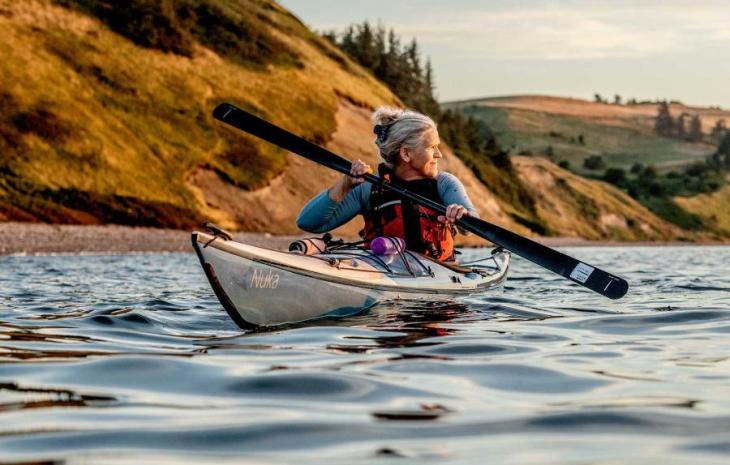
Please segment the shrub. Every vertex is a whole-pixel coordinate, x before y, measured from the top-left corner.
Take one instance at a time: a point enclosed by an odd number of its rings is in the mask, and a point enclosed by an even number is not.
[[[558,164],[558,166],[564,169],[569,169],[570,167],[570,162],[567,160],[561,160]]]
[[[607,182],[616,185],[620,184],[625,178],[626,174],[624,170],[620,168],[608,168],[605,172],[603,178]]]
[[[70,127],[62,121],[51,111],[43,108],[36,108],[30,110],[18,113],[12,117],[12,122],[19,132],[24,133],[32,133],[50,142],[61,142],[67,139],[71,132]]]
[[[650,165],[646,167],[645,167],[642,172],[641,171],[640,177],[648,179],[653,179],[657,177],[657,171],[654,165]]]
[[[698,163],[691,164],[685,171],[686,174],[693,177],[699,177],[705,174],[710,168],[708,164],[704,163]]]
[[[54,0],[59,4],[79,10],[98,18],[114,31],[140,46],[188,57],[192,56],[196,40],[224,57],[245,65],[264,65],[270,63],[285,65],[303,66],[297,54],[267,30],[260,21],[246,14],[235,14],[224,10],[205,0],[130,0],[126,2],[112,2],[101,0]]]
[[[605,165],[602,157],[597,155],[593,155],[586,158],[583,163],[584,168],[591,170],[595,170],[603,168]]]

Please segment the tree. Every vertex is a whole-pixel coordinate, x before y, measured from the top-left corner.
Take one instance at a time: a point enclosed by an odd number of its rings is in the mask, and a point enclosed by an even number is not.
[[[730,131],[726,131],[722,139],[719,144],[716,154],[721,161],[722,162],[721,166],[726,170],[730,170]]]
[[[638,175],[639,174],[643,171],[644,167],[641,163],[636,162],[636,163],[633,164],[630,170],[631,173],[634,174]]]
[[[699,115],[694,115],[690,122],[689,132],[688,135],[688,139],[693,142],[698,142],[702,141],[703,137],[702,127],[701,122]]]
[[[605,172],[603,178],[607,182],[616,185],[620,184],[625,178],[625,173],[626,174],[624,170],[620,168],[608,168]]]
[[[601,156],[593,155],[585,158],[583,164],[584,168],[591,170],[595,170],[603,168],[605,165],[603,160]]]
[[[641,173],[639,178],[648,179],[653,179],[657,177],[657,171],[654,165],[650,165],[646,167],[645,167]]]
[[[674,133],[674,121],[670,113],[669,105],[665,100],[659,103],[657,116],[655,122],[655,131],[657,135],[664,137],[671,137]]]
[[[727,130],[725,120],[723,119],[718,119],[715,124],[712,130],[710,135],[713,141],[714,142],[719,145],[723,138],[723,137]]]
[[[598,93],[595,93],[594,96],[594,101],[597,103],[604,103],[602,96]]]
[[[622,103],[622,99],[620,95],[619,94],[615,94],[614,97],[614,101],[613,103],[617,105],[621,105]]]
[[[678,116],[675,123],[675,134],[677,138],[682,139],[687,138],[687,131],[686,124],[685,120],[688,114],[684,112]]]

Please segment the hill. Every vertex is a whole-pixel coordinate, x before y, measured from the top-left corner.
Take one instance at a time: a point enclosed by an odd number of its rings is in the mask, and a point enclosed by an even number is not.
[[[293,219],[305,200],[331,183],[337,175],[214,122],[209,112],[221,101],[231,101],[316,142],[323,143],[347,156],[376,161],[369,124],[369,111],[380,104],[399,104],[399,100],[383,85],[329,43],[307,29],[298,19],[272,1],[131,2],[129,9],[143,9],[120,19],[104,2],[46,1],[0,2],[0,32],[4,58],[0,67],[0,219],[85,224],[114,223],[187,228],[209,218],[233,229],[287,233],[297,232]],[[447,165],[461,176],[474,194],[481,212],[506,226],[527,232],[502,211],[491,193],[456,159]],[[196,7],[192,26],[175,24],[182,12],[168,9],[188,4]],[[253,36],[261,50],[229,49],[237,41],[248,43]],[[144,21],[133,27],[121,19],[155,17],[154,28]],[[216,14],[216,23],[230,26],[225,31],[206,30],[211,15]],[[186,45],[184,51],[170,48],[177,40]]]
[[[460,108],[469,114],[486,122],[495,133],[502,144],[512,148],[513,153],[542,154],[549,150],[556,161],[567,160],[574,171],[583,174],[591,174],[582,164],[588,156],[602,156],[607,167],[619,167],[628,170],[635,163],[654,166],[665,171],[680,168],[705,159],[710,154],[714,152],[715,146],[708,142],[695,143],[659,137],[654,132],[654,122],[658,108],[657,104],[618,105],[592,102],[579,99],[542,96],[509,96],[450,102],[443,105],[448,108]],[[669,109],[674,117],[683,113],[700,116],[704,133],[708,135],[720,118],[730,123],[730,111],[708,108],[671,104]]]
[[[347,59],[273,2],[199,2],[233,30],[250,31],[220,39],[246,41],[254,34],[260,49],[247,52],[249,57],[232,59],[219,47],[206,46],[203,40],[188,40],[188,50],[175,52],[163,48],[164,40],[142,46],[134,40],[154,33],[145,31],[121,34],[111,29],[112,20],[102,21],[81,7],[95,2],[81,2],[74,8],[49,1],[35,0],[24,2],[3,2],[0,20],[4,57],[0,82],[4,147],[2,159],[4,203],[0,211],[8,217],[56,222],[111,222],[184,227],[216,214],[200,201],[200,193],[188,185],[192,174],[201,169],[211,170],[230,184],[251,192],[267,185],[284,171],[287,165],[286,153],[218,125],[209,114],[219,101],[231,101],[317,141],[326,142],[336,128],[335,113],[342,98],[370,106],[398,102],[386,87],[350,65]],[[167,11],[153,7],[167,2],[135,2],[129,8],[152,8],[158,24],[164,24]],[[152,32],[177,36],[158,25]]]
[[[0,220],[82,224],[112,223],[188,229],[207,219],[232,229],[287,234],[299,233],[294,222],[297,212],[309,198],[335,181],[337,174],[216,123],[209,114],[218,102],[230,101],[350,158],[361,158],[373,164],[377,162],[369,116],[375,106],[402,103],[386,86],[272,0],[134,0],[122,9],[112,3],[93,0],[0,0],[0,45],[3,55],[0,77]],[[693,236],[661,220],[622,193],[602,182],[585,180],[540,158],[514,157],[517,173],[532,199],[541,222],[538,228],[521,216],[525,206],[483,184],[486,172],[498,177],[500,171],[489,160],[467,161],[483,169],[479,178],[448,146],[441,167],[462,179],[482,217],[520,233],[580,236],[588,238],[661,240]],[[354,221],[336,232],[353,236],[361,226]],[[537,179],[548,183],[535,189]],[[470,243],[483,243],[481,239],[470,237]]]

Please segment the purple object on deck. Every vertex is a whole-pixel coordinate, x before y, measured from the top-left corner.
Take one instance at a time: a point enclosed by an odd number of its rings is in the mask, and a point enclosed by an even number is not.
[[[378,255],[393,255],[405,249],[405,243],[403,239],[396,237],[382,236],[384,237],[378,237],[373,240],[370,245],[371,251]]]

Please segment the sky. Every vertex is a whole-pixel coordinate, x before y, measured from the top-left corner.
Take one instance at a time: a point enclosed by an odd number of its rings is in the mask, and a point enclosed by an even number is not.
[[[349,25],[367,20],[394,29],[404,42],[416,38],[424,57],[430,57],[434,71],[438,100],[448,101],[499,95],[538,94],[592,99],[595,92],[612,99],[616,93],[623,98],[679,100],[686,104],[730,108],[730,3],[726,0],[633,0],[582,0],[549,1],[529,0],[279,0],[281,4],[314,30],[342,30]]]

